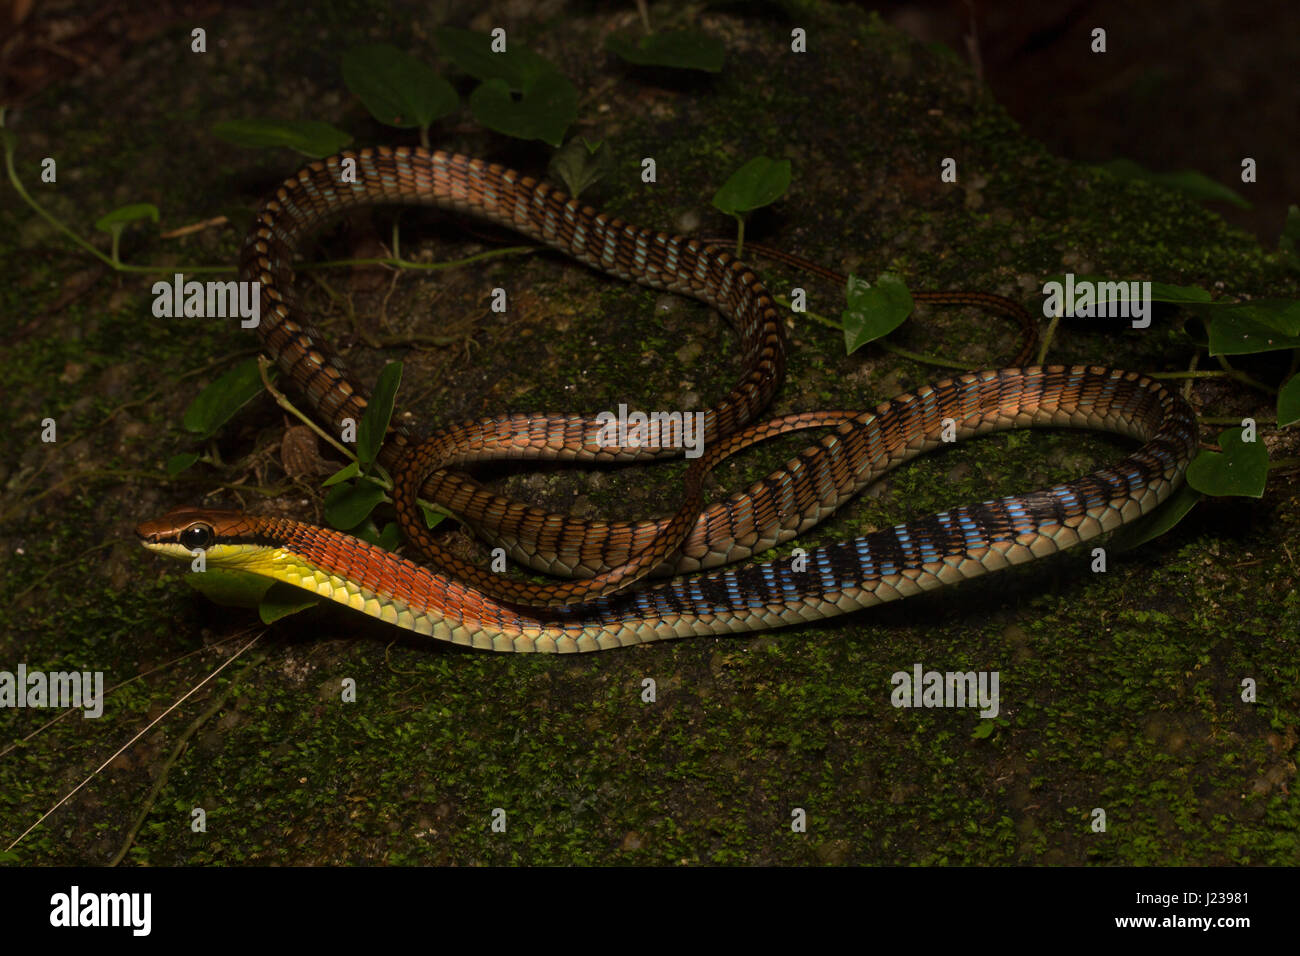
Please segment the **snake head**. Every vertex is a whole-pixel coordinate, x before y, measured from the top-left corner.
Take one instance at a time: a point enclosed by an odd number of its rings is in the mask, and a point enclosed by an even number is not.
[[[136,529],[136,533],[143,545],[152,551],[182,560],[188,560],[198,551],[207,551],[215,545],[253,544],[253,529],[246,516],[236,511],[179,507],[159,518],[141,523]]]

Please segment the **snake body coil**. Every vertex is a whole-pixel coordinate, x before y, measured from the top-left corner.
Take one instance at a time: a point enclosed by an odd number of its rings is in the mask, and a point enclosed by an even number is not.
[[[1144,443],[1120,463],[1047,490],[965,506],[786,559],[722,570],[639,590],[603,596],[573,607],[537,611],[340,533],[292,521],[184,508],[137,529],[146,547],[187,560],[193,547],[205,547],[212,565],[238,567],[297,585],[394,624],[456,643],[503,651],[590,651],[689,635],[735,633],[824,618],[962,580],[1071,547],[1151,511],[1179,486],[1196,445],[1195,417],[1180,396],[1141,374],[1094,367],[1022,367],[963,374],[896,398],[867,413],[812,413],[750,426],[779,383],[785,359],[778,314],[762,283],[741,261],[711,246],[625,224],[507,169],[465,157],[413,149],[374,149],[314,162],[284,183],[264,205],[245,246],[240,277],[263,283],[262,336],[268,352],[327,422],[360,418],[365,394],[292,301],[292,256],[304,232],[345,206],[386,202],[423,203],[458,209],[515,229],[613,276],[694,296],[726,313],[740,335],[744,368],[740,381],[704,414],[704,441],[742,445],[797,428],[833,424],[837,427],[778,471],[678,526],[682,546],[665,550],[659,573],[699,570],[734,561],[791,538],[895,465],[940,445],[946,423],[959,439],[998,430],[1039,425],[1081,427],[1124,434]],[[379,460],[398,471],[399,515],[421,490],[509,549],[511,556],[536,568],[583,577],[611,575],[660,543],[671,518],[637,522],[578,521],[500,498],[446,466],[500,456],[605,461],[663,457],[674,449],[609,447],[596,439],[604,422],[584,415],[511,416],[451,427],[418,448],[405,432],[391,434]],[[342,174],[355,162],[356,183]]]

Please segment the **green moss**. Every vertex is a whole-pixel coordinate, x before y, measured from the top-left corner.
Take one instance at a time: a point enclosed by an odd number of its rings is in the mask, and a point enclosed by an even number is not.
[[[436,646],[331,606],[277,623],[261,641],[262,660],[230,666],[17,846],[20,863],[103,863],[118,851],[164,765],[168,776],[126,855],[132,864],[999,863],[1291,863],[1297,858],[1296,738],[1300,608],[1287,543],[1296,532],[1286,486],[1258,504],[1203,505],[1172,534],[1093,573],[1083,553],[835,621],[749,637],[679,642],[569,660],[495,656]],[[963,68],[852,11],[818,5],[809,22],[821,40],[805,58],[734,56],[718,78],[651,78],[590,55],[609,22],[587,12],[529,28],[531,42],[583,85],[583,131],[610,138],[624,172],[592,200],[635,222],[670,229],[684,210],[699,213],[703,235],[732,231],[707,200],[735,166],[758,152],[795,161],[791,196],[752,221],[749,236],[866,276],[893,268],[918,289],[985,288],[1014,296],[1064,267],[1290,296],[1296,283],[1251,241],[1183,198],[1054,159],[970,86]],[[114,692],[103,721],[69,717],[0,760],[0,836],[6,842],[244,642],[250,616],[209,606],[131,540],[134,523],[233,482],[275,484],[280,474],[263,449],[283,424],[271,403],[255,402],[218,439],[226,466],[163,483],[160,462],[188,444],[177,423],[204,376],[179,376],[254,344],[231,325],[151,321],[147,280],[98,276],[83,294],[61,303],[86,261],[11,203],[0,210],[0,256],[30,263],[0,287],[0,310],[12,319],[0,384],[14,428],[0,434],[0,665],[102,668],[110,685],[217,640],[229,641]],[[736,346],[720,318],[692,302],[656,312],[661,296],[540,255],[427,280],[404,277],[396,291],[473,330],[469,352],[408,354],[403,402],[434,422],[493,412],[707,404],[737,376]],[[66,178],[48,200],[81,227],[114,205],[145,198],[163,207],[166,228],[254,202],[297,162],[290,155],[215,151],[205,125],[266,102],[280,115],[327,119],[383,140],[340,91],[335,54],[356,39],[357,4],[331,4],[290,34],[246,18],[223,24],[230,48],[200,69],[169,44],[152,81],[131,70],[72,100],[54,89],[27,110],[24,157],[57,147]],[[1069,433],[1008,433],[904,466],[799,544],[831,541],[964,502],[1056,483],[1117,455],[1121,442]],[[845,359],[840,335],[800,320],[793,329],[789,373],[772,411],[871,405],[943,374],[871,348]],[[503,486],[522,499],[564,509],[578,497],[592,516],[640,517],[672,508],[681,465],[613,470],[556,469],[510,476]],[[1003,710],[991,734],[973,712],[891,708],[890,675],[918,663],[941,670],[999,670]],[[1007,323],[967,310],[937,309],[900,331],[900,345],[997,365],[1019,345]],[[1158,369],[1186,360],[1186,348],[1161,318],[1152,336],[1066,324],[1051,357]],[[133,233],[133,261],[234,262],[240,237],[228,229],[166,243]],[[716,475],[716,495],[761,476],[801,446],[798,437],[762,446]],[[540,170],[545,153],[456,127],[446,145]],[[838,289],[760,262],[775,291],[804,285],[817,312],[838,314]],[[736,49],[770,42],[771,23],[722,15],[719,27]],[[6,720],[6,740],[31,732],[50,715],[26,710]],[[46,414],[59,420],[61,444],[42,449],[31,437]],[[404,241],[457,255],[404,216]],[[226,704],[195,729],[174,765],[171,751],[218,693]],[[513,311],[485,314],[484,291],[507,287]],[[940,185],[934,170],[943,155],[959,159],[959,184]],[[309,488],[272,506],[310,517]],[[643,186],[637,174],[641,157],[655,157],[660,181]],[[363,379],[390,355],[351,355]],[[1243,678],[1259,682],[1259,703],[1240,701]],[[340,702],[342,678],[357,680],[357,703]],[[190,832],[193,807],[206,810],[207,833]],[[807,811],[808,833],[791,832],[793,809]],[[1096,807],[1107,811],[1107,833],[1089,829]],[[641,702],[645,679],[656,681],[657,702]],[[343,338],[346,324],[326,316],[327,334]],[[506,832],[491,831],[494,808],[505,810]]]

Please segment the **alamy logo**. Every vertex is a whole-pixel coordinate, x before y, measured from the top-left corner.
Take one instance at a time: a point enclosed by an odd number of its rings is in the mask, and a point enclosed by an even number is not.
[[[705,413],[659,412],[647,413],[639,411],[628,412],[627,405],[620,403],[617,414],[610,412],[601,412],[595,418],[603,424],[595,442],[602,447],[649,448],[683,448],[687,459],[699,458],[702,452]]]
[[[99,718],[103,711],[103,672],[61,672],[29,671],[25,664],[19,664],[16,672],[0,671],[0,707],[19,708],[27,707],[84,708],[86,718]]]
[[[980,708],[980,717],[995,718],[1000,710],[999,695],[1000,671],[945,672],[924,671],[921,663],[914,663],[912,672],[900,671],[894,673],[890,679],[894,689],[891,696],[891,704],[895,707],[915,707]]]
[[[51,896],[50,925],[56,927],[131,927],[134,936],[148,936],[151,931],[151,893],[82,893],[77,885],[73,885],[68,893],[57,893]]]
[[[1057,316],[1089,318],[1131,318],[1131,328],[1146,328],[1150,325],[1152,285],[1151,281],[1098,281],[1081,278],[1076,280],[1074,273],[1066,273],[1065,282],[1051,281],[1044,284],[1043,293],[1046,297],[1043,306],[1043,315],[1048,318]]]
[[[260,282],[226,281],[209,281],[205,283],[194,280],[185,282],[182,274],[176,273],[171,283],[161,280],[155,283],[151,290],[154,296],[153,315],[162,318],[187,317],[201,317],[220,318],[239,317],[241,328],[256,328],[260,322]]]

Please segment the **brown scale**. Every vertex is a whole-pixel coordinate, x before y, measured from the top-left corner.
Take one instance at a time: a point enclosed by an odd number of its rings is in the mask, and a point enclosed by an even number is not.
[[[283,370],[322,414],[336,424],[365,410],[365,394],[292,303],[292,259],[295,242],[322,219],[349,205],[394,200],[440,205],[476,214],[545,242],[598,269],[650,285],[690,294],[722,310],[739,333],[746,367],[737,385],[705,413],[708,443],[744,426],[770,398],[784,370],[784,341],[777,312],[761,282],[743,263],[696,240],[678,239],[677,271],[669,274],[657,235],[568,200],[563,193],[498,166],[458,156],[380,147],[313,163],[287,181],[263,208],[246,246],[240,275],[263,281],[263,339]],[[879,471],[906,459],[910,428],[931,428],[942,415],[934,408],[923,422],[904,421],[903,410],[876,409],[885,430],[865,440],[845,434],[839,458],[832,463],[826,440],[801,453],[794,479],[794,504],[783,513],[778,504],[785,469],[704,510],[683,533],[679,555],[666,554],[658,573],[720,564],[730,548],[714,548],[717,541],[747,541],[761,547],[785,539],[823,508],[824,475],[829,476],[836,501],[850,496]],[[430,499],[453,502],[466,521],[484,533],[521,537],[508,548],[513,557],[541,570],[563,565],[580,577],[607,575],[635,553],[658,547],[670,518],[636,522],[588,522],[550,514],[490,493],[467,475],[434,466],[418,491]],[[1024,310],[1001,298],[979,293],[913,293],[915,301],[956,302],[990,308],[1025,319]],[[333,171],[344,157],[354,157],[365,183],[364,192],[334,189]],[[990,379],[995,408],[1014,408],[1027,384],[1024,379]],[[381,453],[381,463],[395,469],[406,459],[409,437],[395,430]],[[953,417],[970,418],[976,405],[987,409],[985,388],[965,394],[954,384],[946,394],[969,396]],[[1081,402],[1080,383],[1059,374],[1056,387],[1074,387],[1064,404]],[[577,228],[564,217],[571,209],[587,230],[582,248],[573,246]],[[633,258],[638,236],[646,239],[647,269],[639,271]],[[408,533],[424,525],[408,507],[401,516]],[[644,449],[615,454],[627,459],[660,457],[659,451]],[[613,266],[604,256],[607,237],[615,236]],[[544,234],[547,209],[553,210],[554,233]],[[497,207],[487,207],[486,187],[497,192]],[[881,467],[863,468],[863,460],[879,456]],[[382,184],[379,174],[393,174],[396,183]],[[1047,388],[1039,379],[1033,385],[1041,396]],[[766,437],[760,428],[751,438]]]

